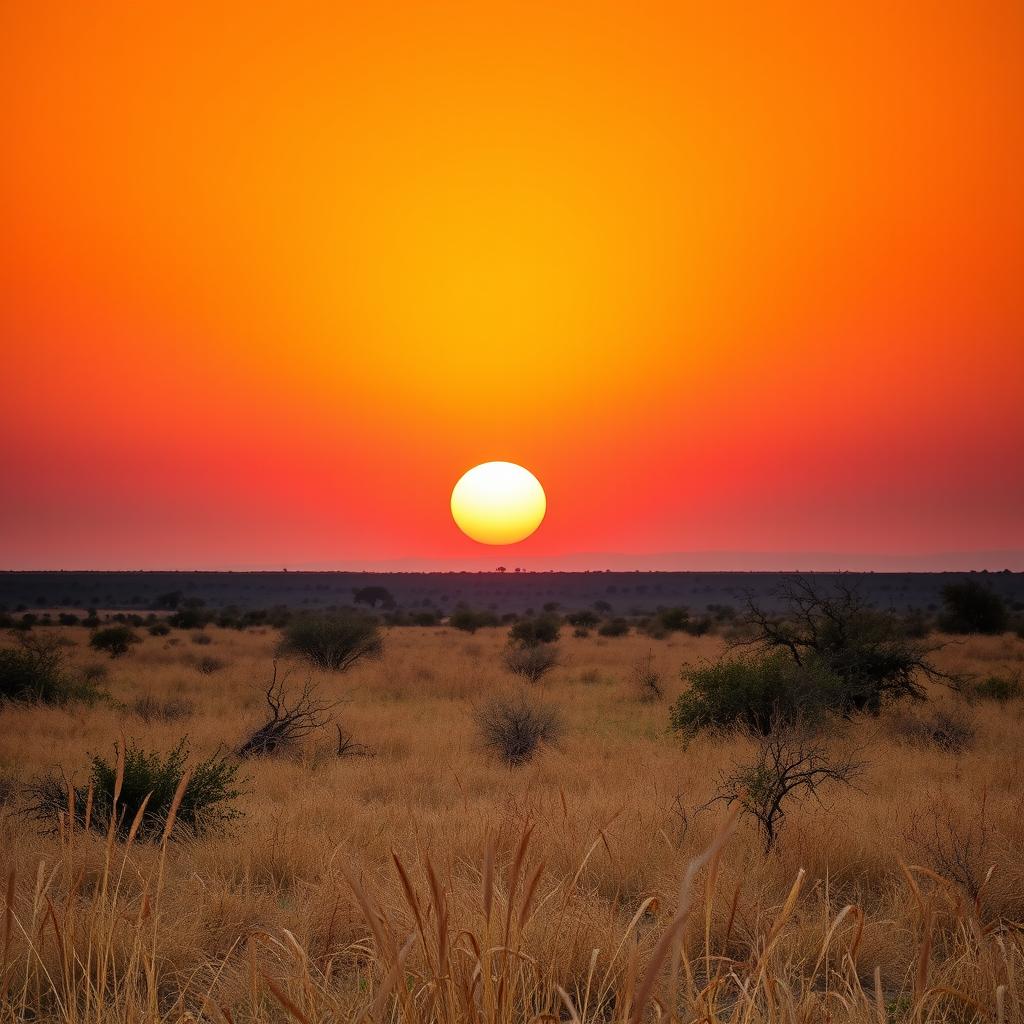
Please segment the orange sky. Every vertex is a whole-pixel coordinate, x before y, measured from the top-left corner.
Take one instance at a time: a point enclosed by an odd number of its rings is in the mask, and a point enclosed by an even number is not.
[[[519,562],[580,552],[750,551],[931,552],[1024,548],[1024,117],[1024,4],[1007,2],[760,5],[654,3],[90,4],[10,1],[0,7],[4,142],[0,173],[0,311],[3,345],[0,567],[182,567],[383,565],[393,560]],[[548,518],[536,535],[506,554],[479,548],[451,523],[447,495],[465,468],[493,458],[522,462],[548,490]]]

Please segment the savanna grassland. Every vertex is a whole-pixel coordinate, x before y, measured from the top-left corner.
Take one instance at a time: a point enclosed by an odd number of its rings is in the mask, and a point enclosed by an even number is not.
[[[25,786],[55,766],[80,783],[93,753],[111,757],[120,737],[147,749],[169,750],[186,735],[193,759],[236,749],[264,718],[278,631],[238,631],[207,627],[200,645],[186,632],[146,637],[129,655],[111,661],[89,649],[87,629],[60,628],[72,666],[106,665],[105,700],[56,706],[9,704],[0,708],[0,860],[7,889],[0,982],[0,1021],[429,1021],[628,1020],[632,1018],[720,1022],[1024,1021],[1024,701],[970,699],[930,682],[929,700],[822,727],[828,748],[855,752],[865,767],[852,786],[837,784],[788,806],[777,842],[767,855],[755,823],[720,804],[701,810],[733,763],[749,757],[757,740],[740,733],[701,733],[686,743],[668,731],[668,707],[684,686],[680,666],[720,656],[724,641],[714,636],[561,637],[561,663],[536,685],[523,684],[502,666],[507,629],[390,628],[381,654],[342,673],[316,672],[290,662],[294,686],[310,677],[323,695],[346,701],[332,712],[361,750],[339,758],[333,722],[307,736],[294,750],[242,763],[238,820],[210,836],[126,843],[63,818],[52,832],[25,810]],[[562,714],[563,733],[527,763],[511,769],[481,746],[476,716],[488,695],[524,690]],[[941,667],[977,676],[1020,676],[1024,642],[1010,633],[956,641],[935,656]],[[642,691],[634,670],[648,654],[662,697]]]

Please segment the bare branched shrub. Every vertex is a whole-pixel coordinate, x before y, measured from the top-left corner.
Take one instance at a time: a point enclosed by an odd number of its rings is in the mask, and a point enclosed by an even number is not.
[[[374,749],[364,744],[355,742],[350,732],[339,723],[335,723],[337,734],[337,741],[336,756],[340,758],[359,756],[374,756]]]
[[[819,789],[831,783],[849,785],[864,770],[864,763],[847,756],[836,757],[803,725],[781,728],[759,739],[753,761],[734,764],[733,771],[721,778],[718,792],[704,807],[720,802],[728,804],[739,802],[742,812],[754,818],[763,838],[765,854],[770,852],[776,840],[789,804],[809,796],[820,802]]]
[[[287,684],[289,676],[287,672],[278,679],[278,664],[274,661],[272,679],[264,694],[271,716],[239,747],[238,754],[242,758],[266,756],[281,752],[293,746],[300,740],[325,726],[331,720],[331,712],[344,702],[340,700],[329,701],[319,697],[314,683],[307,679],[300,690],[289,692]]]
[[[554,706],[532,702],[524,694],[514,698],[495,697],[478,709],[475,715],[476,722],[484,747],[511,767],[526,763],[532,759],[542,745],[555,743],[564,733],[564,722],[560,711]]]
[[[920,852],[926,865],[945,878],[961,886],[976,904],[980,899],[993,861],[994,830],[988,817],[988,801],[986,789],[971,814],[962,815],[941,796],[935,796],[924,810],[914,813],[910,826],[905,830],[905,839]]]
[[[511,645],[505,648],[503,656],[504,663],[508,671],[525,679],[532,683],[536,683],[559,663],[559,650],[554,644],[541,643],[528,646]]]
[[[630,674],[630,681],[638,699],[643,702],[651,702],[663,700],[664,694],[661,675],[654,666],[654,654],[649,651],[646,655],[642,656],[633,664]]]

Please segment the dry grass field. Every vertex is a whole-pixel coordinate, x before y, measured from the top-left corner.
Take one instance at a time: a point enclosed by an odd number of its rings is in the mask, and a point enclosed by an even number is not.
[[[720,807],[698,810],[715,792],[717,775],[748,754],[753,741],[741,736],[701,736],[686,745],[668,731],[668,703],[682,688],[680,666],[721,653],[717,637],[562,638],[563,663],[530,693],[562,709],[565,736],[525,766],[509,770],[480,747],[473,712],[490,692],[522,689],[501,665],[506,630],[391,629],[382,656],[339,675],[313,674],[325,694],[346,699],[338,720],[372,755],[338,758],[333,727],[314,734],[293,754],[245,762],[241,818],[220,836],[125,845],[76,827],[45,835],[24,811],[23,784],[56,764],[82,782],[91,752],[111,754],[119,736],[165,751],[187,734],[194,756],[237,747],[261,718],[277,633],[206,629],[210,644],[195,645],[186,632],[147,638],[129,656],[111,661],[88,650],[86,629],[64,628],[74,663],[105,663],[110,701],[84,707],[8,706],[0,710],[0,860],[7,892],[0,966],[0,1021],[124,1022],[149,1021],[485,1021],[670,1019],[751,1024],[1024,1021],[1024,702],[969,701],[934,686],[932,702],[829,728],[826,741],[837,749],[857,748],[868,766],[854,788],[837,787],[791,807],[777,846],[766,856],[753,823]],[[1021,673],[1024,641],[1008,636],[968,639],[941,652],[941,665],[980,675]],[[956,750],[927,738],[912,720],[941,711],[974,730]],[[632,666],[650,651],[667,688],[664,701],[642,701],[631,679]],[[147,696],[180,702],[174,719],[139,715],[134,702]],[[207,675],[195,667],[204,656],[224,664]]]

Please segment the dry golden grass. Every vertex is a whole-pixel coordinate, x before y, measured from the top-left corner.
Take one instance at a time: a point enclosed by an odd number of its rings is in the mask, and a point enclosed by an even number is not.
[[[45,836],[18,810],[18,784],[57,764],[82,779],[89,752],[109,753],[121,733],[149,748],[168,749],[186,732],[196,755],[236,746],[260,716],[276,634],[211,630],[209,646],[149,637],[129,658],[107,663],[112,703],[86,708],[9,707],[0,712],[0,790],[15,794],[0,811],[1,878],[11,886],[0,937],[0,1021],[327,1021],[355,1019],[429,1022],[656,1019],[721,1022],[1021,1021],[1024,1012],[1024,704],[971,704],[937,690],[934,704],[974,727],[974,742],[958,754],[915,740],[899,711],[854,724],[829,742],[861,744],[870,766],[857,789],[835,790],[790,811],[778,847],[767,859],[749,821],[728,822],[724,811],[695,813],[714,791],[717,774],[750,747],[743,737],[702,737],[685,747],[666,732],[668,703],[640,700],[631,669],[649,650],[672,700],[682,663],[718,656],[717,639],[564,639],[564,661],[537,689],[565,713],[566,738],[525,767],[509,771],[480,751],[472,723],[475,703],[494,691],[520,687],[500,666],[504,631],[392,630],[383,659],[319,681],[327,695],[349,698],[339,715],[354,739],[373,748],[375,756],[337,759],[334,732],[325,730],[294,755],[248,763],[244,817],[227,836],[125,848],[81,829]],[[1021,671],[1024,642],[1008,637],[971,640],[942,653],[944,666],[984,674]],[[192,714],[174,721],[145,720],[129,708],[146,694],[191,702]],[[951,834],[969,843],[966,869],[981,885],[975,899],[940,840]],[[84,630],[71,629],[76,663],[94,663]],[[195,664],[206,655],[226,664],[207,676]]]

